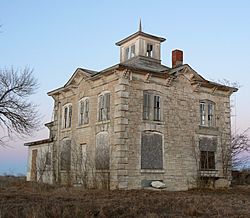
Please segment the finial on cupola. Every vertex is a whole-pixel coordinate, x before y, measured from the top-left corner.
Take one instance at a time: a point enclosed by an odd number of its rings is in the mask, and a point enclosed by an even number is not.
[[[141,19],[140,17],[139,26],[139,32],[142,32],[142,28]]]

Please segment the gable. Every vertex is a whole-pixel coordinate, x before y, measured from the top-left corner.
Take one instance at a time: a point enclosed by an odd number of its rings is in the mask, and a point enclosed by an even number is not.
[[[208,88],[212,90],[212,92],[219,90],[226,93],[230,95],[234,92],[236,92],[238,89],[234,87],[225,86],[225,85],[214,82],[207,80],[199,74],[192,68],[187,64],[186,64],[179,67],[173,69],[169,71],[169,74],[177,77],[181,75],[185,77],[190,83],[193,87],[194,92],[195,91],[198,91],[201,87]]]
[[[58,94],[59,92],[67,90],[67,88],[73,88],[78,87],[78,86],[82,80],[86,79],[97,73],[98,72],[86,69],[81,68],[77,68],[73,74],[63,87],[58,88],[58,89],[53,90],[47,93],[50,97],[51,96],[55,94]]]
[[[64,87],[72,85],[74,86],[75,84],[77,87],[82,80],[87,78],[90,77],[95,71],[90,71],[86,69],[78,68],[76,70],[68,81],[64,86]],[[90,72],[94,72],[92,73]]]

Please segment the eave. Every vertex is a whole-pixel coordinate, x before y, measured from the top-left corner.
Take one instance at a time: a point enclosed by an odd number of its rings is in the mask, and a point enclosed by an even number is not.
[[[130,40],[139,36],[142,36],[153,39],[154,40],[161,42],[163,42],[167,39],[161,37],[155,36],[147,33],[141,32],[143,31],[139,31],[123,39],[116,43],[117,46],[120,46],[128,41],[130,41]]]

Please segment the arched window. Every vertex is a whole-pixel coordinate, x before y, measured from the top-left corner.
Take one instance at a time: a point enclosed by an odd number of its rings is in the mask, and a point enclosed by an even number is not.
[[[63,111],[62,115],[63,113],[62,127],[65,128],[69,128],[71,127],[72,117],[72,104],[67,104],[63,106],[63,110],[62,113]]]
[[[163,169],[163,138],[161,133],[156,132],[144,131],[146,132],[142,132],[141,141],[141,169]]]
[[[108,170],[109,168],[109,161],[110,157],[109,150],[109,140],[108,133],[106,132],[101,132],[96,135],[96,144],[95,161],[96,169],[99,170]]]

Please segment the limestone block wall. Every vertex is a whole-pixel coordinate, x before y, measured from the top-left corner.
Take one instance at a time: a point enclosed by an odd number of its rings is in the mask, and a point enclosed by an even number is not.
[[[133,74],[133,78],[130,82],[128,125],[129,145],[128,158],[128,188],[141,188],[143,180],[161,180],[165,182],[169,190],[185,190],[196,185],[195,181],[199,167],[199,151],[198,147],[199,141],[199,135],[216,136],[218,140],[216,156],[216,170],[218,170],[218,175],[222,178],[221,147],[224,146],[221,142],[221,134],[224,134],[224,140],[230,141],[229,132],[230,134],[230,124],[229,97],[223,93],[212,93],[211,90],[202,90],[195,92],[187,79],[183,76],[179,76],[170,87],[165,85],[163,79],[161,84],[158,79],[155,83],[153,76],[150,81],[145,81],[144,77],[139,75]],[[163,166],[163,170],[141,170],[141,133],[146,130],[155,131],[163,134],[164,151]],[[153,121],[146,121],[142,119],[143,103],[143,90],[153,90],[159,93],[163,102],[163,120],[159,122]],[[201,128],[199,125],[200,120],[199,113],[199,102],[204,99],[208,99],[216,103],[216,120],[217,118],[216,128]]]
[[[218,143],[216,154],[216,169],[220,177],[224,176],[223,171],[221,150],[230,143],[230,107],[229,94],[221,91],[214,91],[211,89],[201,88],[195,91],[190,82],[184,75],[180,75],[170,84],[166,85],[166,79],[152,76],[148,77],[141,73],[135,71],[125,70],[118,70],[95,79],[86,79],[79,78],[79,83],[74,88],[66,90],[54,97],[55,101],[55,117],[53,129],[55,136],[53,147],[54,166],[56,170],[55,180],[60,180],[65,174],[59,170],[59,160],[60,144],[64,138],[71,139],[72,146],[86,145],[86,150],[87,154],[94,163],[96,144],[96,135],[103,132],[107,133],[108,137],[110,152],[110,168],[107,172],[109,179],[111,189],[126,189],[141,188],[146,181],[155,180],[160,180],[166,183],[168,190],[185,190],[196,185],[195,181],[199,168],[199,136],[213,136],[217,137]],[[143,131],[153,131],[161,134],[163,138],[163,168],[155,170],[141,170],[141,139]],[[157,93],[161,98],[161,108],[162,112],[160,121],[143,120],[143,91],[149,90]],[[199,102],[205,99],[213,101],[216,105],[215,109],[216,127],[212,128],[200,127]],[[110,120],[98,122],[98,97],[102,92],[110,92]],[[81,126],[78,125],[78,101],[84,97],[89,97],[89,123]],[[68,103],[72,103],[72,128],[62,129],[62,107]]]
[[[27,172],[27,181],[35,181],[47,183],[52,184],[52,174],[53,169],[52,162],[49,163],[51,164],[47,164],[46,158],[50,158],[52,157],[47,157],[47,152],[49,152],[49,155],[52,155],[51,148],[52,150],[52,144],[50,143],[45,143],[43,144],[29,146],[28,151],[28,162],[27,167],[28,165]]]

